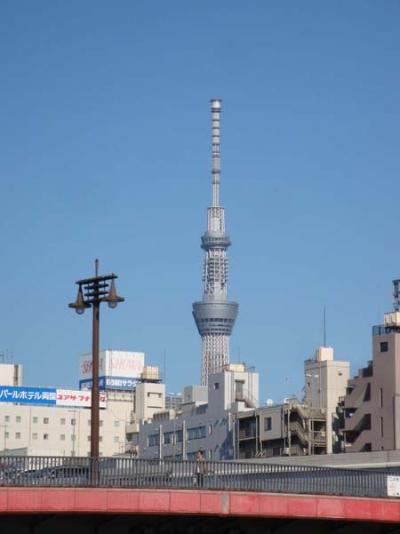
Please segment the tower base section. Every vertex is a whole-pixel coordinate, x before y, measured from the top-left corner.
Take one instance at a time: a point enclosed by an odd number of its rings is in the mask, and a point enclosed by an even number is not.
[[[209,375],[221,371],[224,365],[229,364],[229,340],[238,312],[238,304],[234,302],[215,301],[213,302],[202,301],[193,303],[193,315],[199,332],[202,338],[202,350],[201,381],[202,385],[207,385]]]

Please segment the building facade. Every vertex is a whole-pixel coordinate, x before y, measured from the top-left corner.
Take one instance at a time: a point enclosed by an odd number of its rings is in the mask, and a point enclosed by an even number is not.
[[[334,352],[332,347],[319,347],[315,352],[314,357],[304,362],[305,384],[305,393],[304,398],[305,404],[313,408],[318,408],[324,411],[326,415],[326,451],[328,454],[342,450],[338,432],[339,428],[339,421],[337,413],[337,408],[339,401],[345,394],[350,374],[350,365],[349,361],[338,361],[334,360]]]
[[[205,253],[203,273],[203,296],[202,301],[193,303],[193,315],[202,340],[201,377],[201,385],[207,385],[209,375],[220,372],[224,366],[229,363],[229,342],[231,334],[238,312],[238,303],[229,301],[227,297],[228,279],[228,263],[227,250],[231,243],[228,235],[225,230],[225,222],[224,209],[220,204],[220,124],[221,100],[216,99],[211,101],[212,125],[212,205],[208,209],[207,231],[202,235],[201,246]]]
[[[341,403],[343,414],[343,431],[345,439],[345,452],[377,451],[396,450],[400,449],[400,305],[400,280],[393,281],[395,301],[394,310],[384,314],[384,324],[374,326],[372,330],[372,352],[373,356],[367,367],[361,369],[356,377],[349,381],[346,393]]]
[[[142,422],[135,437],[132,434],[133,446],[137,445],[139,458],[152,458],[186,460],[193,459],[198,449],[203,449],[207,459],[226,460],[234,458],[234,428],[235,414],[241,411],[254,410],[258,405],[258,373],[251,369],[247,369],[243,364],[231,365],[224,366],[223,371],[209,376],[208,387],[208,400],[204,403],[203,388],[185,389],[186,393],[191,395],[191,401],[182,405],[182,410],[177,413],[172,410],[161,413],[155,414],[152,422]]]
[[[66,456],[88,456],[90,451],[90,416],[91,394],[90,389],[70,390],[55,388],[26,387],[22,385],[22,365],[0,364],[0,454],[19,454]],[[117,382],[106,381],[100,400],[100,439],[99,448],[101,456],[111,456],[126,453],[127,449],[126,431],[132,421],[149,418],[156,412],[165,410],[165,387],[156,377],[154,367],[144,366],[138,378],[134,369],[137,362],[132,360],[124,370],[120,368],[118,372],[122,373]],[[119,362],[117,366],[121,364],[121,357],[125,362],[131,358],[135,360],[134,353],[119,351],[108,351],[118,353]],[[135,386],[128,388],[126,384],[135,379]],[[87,389],[92,384],[85,382],[83,386]],[[115,376],[104,374],[110,378],[117,378]],[[126,369],[131,368],[131,377]]]
[[[239,459],[250,458],[267,458],[281,456],[298,456],[322,454],[326,453],[327,440],[325,411],[319,408],[313,408],[294,398],[290,398],[280,405],[262,407],[247,413],[237,413],[235,429],[235,458]]]

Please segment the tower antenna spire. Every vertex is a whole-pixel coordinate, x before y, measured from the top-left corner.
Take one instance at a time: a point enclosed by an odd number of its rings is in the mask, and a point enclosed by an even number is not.
[[[221,106],[222,102],[221,99],[212,99],[211,102],[212,124],[212,206],[217,208],[220,204],[220,176],[221,172],[220,157],[220,122]]]

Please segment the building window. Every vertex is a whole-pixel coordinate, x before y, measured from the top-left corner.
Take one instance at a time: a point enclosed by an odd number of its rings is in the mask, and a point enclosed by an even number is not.
[[[76,424],[76,420],[77,419],[73,418],[71,420],[71,426],[75,426]]]
[[[119,436],[114,436],[114,443],[119,443]]]
[[[380,419],[380,420],[381,437],[385,436],[384,435],[384,421],[382,416]]]
[[[21,416],[16,416],[16,421],[17,423],[21,423]]]
[[[380,408],[383,408],[383,388],[380,388],[379,391],[379,400]]]
[[[87,439],[90,443],[91,439],[91,436],[89,435],[88,434]]]
[[[103,440],[103,436],[99,436],[99,442],[102,442]]]
[[[16,432],[15,437],[16,439],[20,439],[21,437],[21,433],[20,432]]]
[[[173,431],[167,431],[169,432],[164,432],[163,436],[164,438],[164,444],[171,444],[173,443],[173,439],[174,433]]]
[[[102,427],[103,425],[103,420],[100,420],[99,422],[99,426]]]
[[[119,420],[115,420],[114,423],[114,427],[119,427],[120,425],[120,421]]]
[[[183,430],[178,430],[176,433],[176,443],[181,443],[183,440]]]
[[[220,383],[216,382],[214,384],[214,390],[218,390],[219,388],[219,384]]]
[[[8,415],[6,415],[4,419],[6,421],[4,422],[9,422],[10,420],[10,416]]]
[[[209,435],[212,435],[213,431],[213,427],[211,423],[208,428],[208,431]]]
[[[381,342],[380,345],[380,352],[388,352],[389,348],[389,345],[387,341],[383,342]]]
[[[38,434],[37,433],[33,433],[32,435],[32,439],[35,440],[39,439],[38,438]]]
[[[154,446],[158,446],[159,444],[159,434],[148,435],[148,445],[149,447]]]
[[[45,424],[49,424],[49,418],[48,417],[44,417],[43,419],[43,423]]]
[[[206,437],[206,427],[204,426],[201,426],[197,427],[191,428],[187,430],[187,439],[190,440],[201,439]]]
[[[272,428],[272,418],[270,417],[266,417],[264,420],[264,431],[270,431]]]
[[[236,399],[234,400],[240,401],[244,400],[244,381],[242,380],[235,380],[235,395]]]
[[[32,420],[33,423],[36,424],[38,423],[38,417],[33,417]]]
[[[60,420],[60,424],[63,425],[67,424],[66,423],[66,419],[65,418],[61,418]]]
[[[60,436],[60,440],[63,441],[65,441],[65,434],[61,434]]]
[[[71,435],[71,441],[76,441],[76,437],[73,433],[73,435]]]
[[[43,433],[43,440],[48,440],[49,438],[49,434],[45,433],[44,435]]]
[[[187,453],[187,460],[190,461],[194,461],[196,458],[196,454],[198,453],[194,452],[189,452],[191,453]]]

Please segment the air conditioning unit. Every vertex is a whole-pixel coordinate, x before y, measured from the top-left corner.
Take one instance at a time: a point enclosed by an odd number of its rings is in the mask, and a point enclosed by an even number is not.
[[[290,455],[290,451],[289,447],[284,447],[282,450],[282,455],[284,456],[288,456]]]

